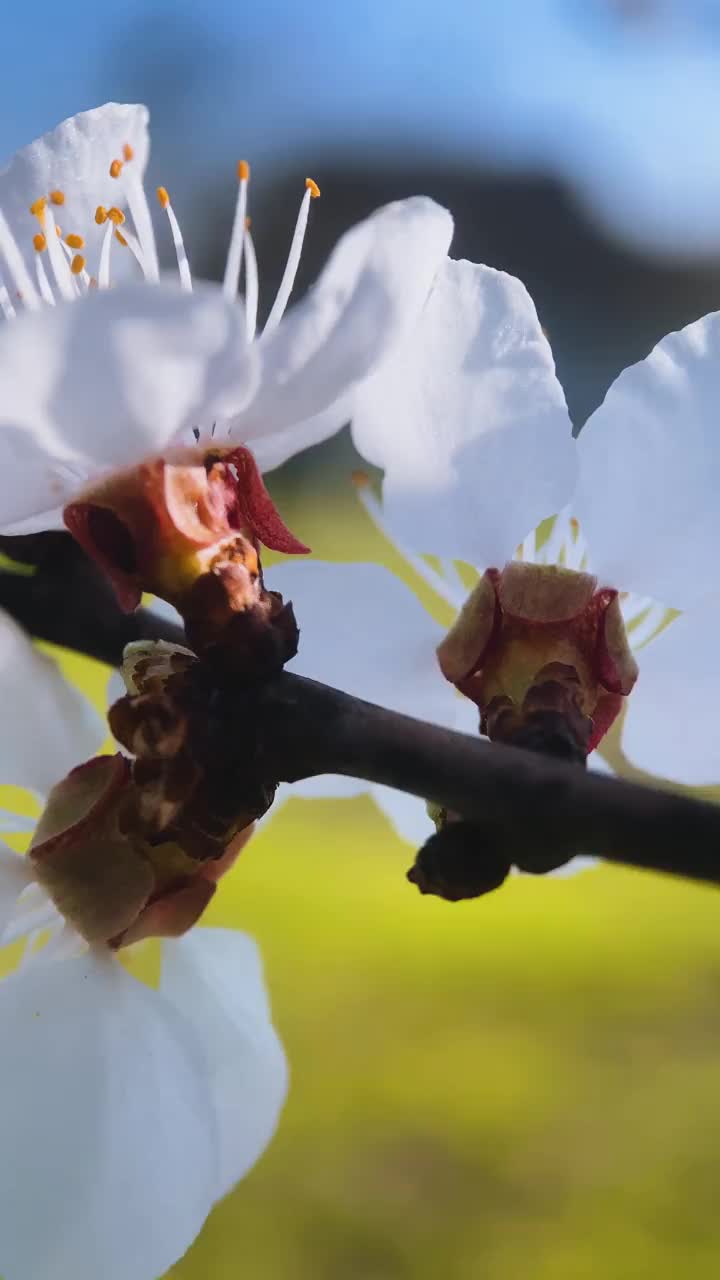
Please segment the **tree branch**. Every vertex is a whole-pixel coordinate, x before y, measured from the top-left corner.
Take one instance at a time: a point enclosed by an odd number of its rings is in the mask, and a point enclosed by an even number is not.
[[[321,684],[285,672],[260,685],[229,690],[223,700],[223,746],[230,764],[236,759],[239,778],[251,752],[253,768],[270,781],[290,781],[325,773],[343,774],[405,791],[459,814],[471,824],[476,837],[472,852],[480,867],[499,853],[529,870],[546,870],[549,858],[559,862],[578,854],[594,854],[618,863],[720,883],[720,807],[688,797],[586,772],[581,767],[515,748],[489,743],[405,717]],[[34,544],[18,555],[17,539],[0,540],[0,547],[36,564],[35,574],[0,573],[0,605],[33,635],[115,665],[119,664],[125,643],[138,638],[166,638],[182,644],[183,632],[144,609],[129,617],[121,613],[104,579],[65,535],[42,535],[41,555]]]
[[[667,791],[657,790],[598,774],[532,752],[477,739],[406,717],[288,672],[266,686],[259,703],[258,730],[261,747],[277,776],[288,781],[331,771],[409,792],[462,815],[486,834],[485,850],[478,848],[478,858],[501,842],[510,859],[532,870],[532,862],[558,853],[557,863],[579,854],[591,854],[624,864],[720,883],[720,806]]]

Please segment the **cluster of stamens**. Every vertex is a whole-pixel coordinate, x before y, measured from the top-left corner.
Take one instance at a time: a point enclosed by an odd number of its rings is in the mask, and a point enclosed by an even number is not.
[[[114,241],[131,253],[147,282],[159,280],[158,259],[150,212],[139,173],[133,168],[134,149],[126,142],[120,156],[110,160],[108,175],[122,184],[119,203],[108,207],[97,205],[94,222],[105,229],[95,273],[88,272],[85,237],[74,229],[65,235],[56,220],[55,210],[65,204],[65,193],[59,188],[37,198],[29,208],[39,227],[32,240],[35,251],[35,282],[31,279],[21,253],[0,210],[0,264],[4,263],[15,286],[14,300],[0,278],[0,309],[7,319],[15,317],[15,301],[19,300],[32,310],[43,302],[53,306],[59,298],[68,302],[92,288],[107,289],[111,284],[111,250]],[[236,300],[244,268],[244,303],[248,341],[256,337],[259,289],[257,260],[247,212],[250,165],[242,159],[237,166],[238,189],[234,217],[223,282],[223,293],[230,302]],[[307,226],[310,202],[321,194],[315,180],[307,178],[284,273],[264,329],[269,333],[278,325],[287,306],[295,281]],[[192,292],[192,274],[180,226],[167,189],[162,186],[155,191],[160,208],[165,212],[175,251],[180,287]],[[47,271],[43,259],[50,263]]]

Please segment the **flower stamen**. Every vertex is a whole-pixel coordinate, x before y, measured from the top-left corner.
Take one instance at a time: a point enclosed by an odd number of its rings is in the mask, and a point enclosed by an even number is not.
[[[116,230],[115,226],[106,216],[101,219],[106,225],[105,231],[101,247],[97,278],[99,289],[107,289],[109,285],[110,254],[113,236]],[[100,210],[96,214],[96,221],[97,221]]]
[[[246,230],[247,191],[250,174],[250,167],[247,161],[241,160],[237,166],[238,189],[231,236],[223,283],[224,296],[231,301],[237,296]]]
[[[55,298],[46,273],[40,254],[38,253],[35,259],[35,264],[37,281],[39,292],[44,302],[49,305],[55,306]]]
[[[277,328],[286,309],[294,284],[300,260],[308,221],[310,202],[320,196],[319,188],[313,179],[307,178],[305,182],[305,192],[302,199],[285,269],[274,303],[264,329],[264,333],[271,333]]]
[[[256,333],[259,296],[259,281],[257,261],[253,240],[250,230],[250,219],[247,217],[245,228],[245,304],[247,341],[252,342]]]
[[[160,185],[157,189],[157,196],[159,204],[166,214],[169,222],[175,250],[180,278],[181,288],[187,292],[192,292],[192,280],[187,256],[179,224],[171,204],[168,190]]]
[[[40,300],[17,244],[3,214],[0,209],[0,258],[4,259],[17,295],[24,303],[28,309],[38,309],[40,305]]]
[[[7,321],[16,317],[16,312],[7,289],[0,276],[0,310]]]
[[[70,265],[71,271],[82,284],[85,289],[89,288],[89,276],[85,268],[85,259],[80,255],[73,252],[73,248],[67,242],[70,238],[69,236],[64,243],[61,240],[61,246]],[[76,270],[73,265],[78,259],[82,263]],[[82,237],[74,236],[73,241],[82,240]]]
[[[78,294],[67,262],[57,237],[54,215],[46,203],[39,218],[46,235],[48,256],[57,288],[62,298],[67,301],[74,300]]]
[[[143,186],[133,166],[129,165],[129,171],[124,174],[124,192],[136,232],[140,255],[136,256],[146,278],[156,283],[159,279],[159,266],[150,210]],[[131,161],[134,153],[129,144],[124,144],[123,153],[127,162]],[[122,169],[122,162],[118,162],[121,168],[117,175],[111,174],[119,177]]]

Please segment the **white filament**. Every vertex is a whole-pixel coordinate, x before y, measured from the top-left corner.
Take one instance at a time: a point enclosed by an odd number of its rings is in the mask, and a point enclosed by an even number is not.
[[[98,287],[101,289],[108,289],[110,280],[110,256],[115,227],[112,221],[108,219],[106,225],[102,243],[98,269]]]
[[[150,210],[142,183],[135,173],[125,171],[124,188],[128,206],[132,217],[141,253],[140,265],[147,279],[154,282],[159,281],[159,266]]]
[[[0,310],[5,318],[9,320],[16,316],[16,312],[11,300],[7,289],[1,276],[0,279]]]
[[[179,224],[171,204],[169,201],[164,205],[170,227],[176,255],[181,287],[185,292],[192,292],[192,282],[189,264]]]
[[[284,273],[274,302],[263,332],[267,334],[273,332],[278,326],[284,313],[293,288],[299,264],[307,225],[310,203],[312,196],[310,190],[306,189],[301,204]]]
[[[243,252],[243,248],[246,236],[246,219],[248,179],[243,177],[239,181],[233,224],[223,283],[224,296],[231,301],[235,299],[238,289]]]
[[[48,255],[56,286],[62,298],[66,301],[73,301],[77,296],[78,290],[58,239],[55,220],[49,205],[45,210],[42,226],[45,234]]]
[[[249,228],[245,229],[245,305],[247,342],[252,342],[256,333],[259,296],[259,281],[257,261],[254,244]]]
[[[38,309],[41,304],[37,291],[28,271],[20,251],[3,214],[0,209],[0,257],[4,258],[13,285],[17,295],[28,309]]]
[[[39,292],[44,302],[49,305],[55,306],[55,298],[46,273],[41,256],[38,252],[35,259],[36,274],[37,278]]]

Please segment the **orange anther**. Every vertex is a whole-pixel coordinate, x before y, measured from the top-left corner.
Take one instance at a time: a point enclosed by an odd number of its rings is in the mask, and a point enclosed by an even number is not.
[[[63,191],[58,189],[51,192],[50,195],[50,199],[53,204],[57,206],[62,206],[65,202],[65,195]]]
[[[65,242],[70,248],[78,250],[84,247],[84,238],[81,236],[70,232],[65,238]]]
[[[44,215],[47,205],[47,201],[46,197],[41,197],[30,205],[30,213],[37,218],[42,219]]]
[[[163,209],[167,208],[170,202],[170,198],[166,188],[159,186],[156,193],[158,201]]]
[[[40,233],[36,233],[33,238],[33,244],[35,249],[38,253],[43,252],[46,248],[46,238],[44,234]]]
[[[95,217],[95,223],[102,226],[107,220],[108,215],[106,210],[101,204],[96,208]]]
[[[110,177],[117,179],[121,174],[123,166],[123,162],[118,159],[114,159],[111,163],[109,170]]]
[[[125,214],[117,207],[113,206],[107,210],[107,218],[114,223],[115,227],[122,225],[125,220]]]
[[[127,246],[128,242],[124,235],[120,231],[116,229],[114,233],[116,239],[122,246]]]
[[[320,197],[320,189],[316,182],[311,178],[306,178],[305,183],[305,187],[310,193],[313,199]]]
[[[123,156],[125,161],[127,162],[131,161],[134,157],[134,151],[132,147],[129,143],[125,143],[122,148]]]
[[[72,273],[76,275],[80,274],[84,270],[85,264],[85,259],[81,254],[76,254],[73,258],[70,267]]]
[[[247,181],[250,176],[250,167],[248,162],[244,160],[239,160],[237,167],[237,173],[238,179]]]

